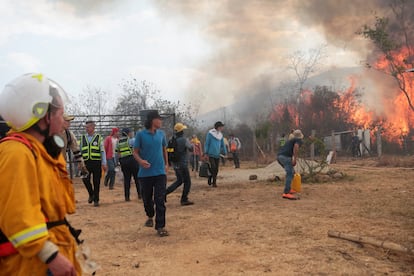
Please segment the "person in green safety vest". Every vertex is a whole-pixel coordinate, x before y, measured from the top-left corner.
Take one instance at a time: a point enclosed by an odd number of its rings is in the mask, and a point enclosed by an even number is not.
[[[138,163],[133,156],[133,145],[131,140],[133,133],[129,128],[123,128],[121,132],[121,136],[119,139],[118,144],[116,149],[124,178],[124,189],[125,201],[130,201],[130,185],[131,179],[133,176],[135,184],[139,200],[141,197],[141,188],[138,179],[139,164]]]
[[[85,162],[85,164],[89,173],[86,177],[82,179],[85,186],[88,191],[89,195],[88,203],[94,202],[94,206],[97,207],[99,206],[99,199],[100,183],[102,174],[102,170],[107,172],[107,165],[106,156],[103,144],[103,140],[101,135],[95,133],[95,121],[87,121],[85,125],[87,133],[81,137],[81,148],[82,156]],[[91,175],[93,178],[93,185],[92,187],[91,180]]]

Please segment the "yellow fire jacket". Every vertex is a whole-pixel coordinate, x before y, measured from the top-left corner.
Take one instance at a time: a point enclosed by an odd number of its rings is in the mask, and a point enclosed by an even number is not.
[[[74,213],[75,209],[74,190],[66,169],[66,164],[62,155],[56,160],[49,156],[42,144],[32,136],[25,133],[20,134],[29,140],[33,148],[32,150],[20,141],[7,141],[0,143],[0,229],[18,251],[18,253],[4,257],[0,257],[0,275],[46,275],[47,265],[42,262],[37,255],[48,240],[58,246],[59,252],[68,258],[74,265],[79,276],[81,273],[81,268],[75,257],[76,247],[76,242],[66,225],[60,225],[47,230],[45,221],[59,221],[64,219],[66,214]]]

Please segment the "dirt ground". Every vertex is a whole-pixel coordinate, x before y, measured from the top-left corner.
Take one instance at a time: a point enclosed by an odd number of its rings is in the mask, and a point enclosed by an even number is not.
[[[96,275],[414,275],[414,254],[396,252],[371,245],[356,243],[327,236],[328,229],[393,242],[414,250],[414,168],[375,167],[369,162],[342,160],[330,166],[346,174],[343,180],[320,184],[304,183],[300,201],[292,201],[281,198],[283,183],[267,181],[272,175],[284,176],[283,171],[277,166],[253,170],[255,164],[242,162],[241,169],[234,169],[230,163],[221,169],[217,188],[208,187],[206,179],[194,177],[190,197],[196,204],[189,206],[180,206],[181,188],[169,195],[167,204],[167,228],[171,236],[159,238],[154,229],[143,227],[146,219],[142,202],[138,200],[133,187],[131,191],[132,199],[129,203],[124,201],[121,173],[117,175],[115,190],[110,190],[102,185],[100,207],[95,207],[87,203],[87,193],[79,178],[74,179],[77,203],[77,213],[69,217],[72,224],[83,231],[81,237],[92,252],[92,259],[101,266]],[[250,181],[249,174],[258,174],[258,180]],[[168,179],[169,184],[175,179],[171,169]]]

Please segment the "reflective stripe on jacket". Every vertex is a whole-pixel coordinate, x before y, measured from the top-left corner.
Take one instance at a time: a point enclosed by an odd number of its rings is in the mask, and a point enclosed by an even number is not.
[[[101,160],[101,143],[102,139],[100,135],[99,134],[95,134],[92,139],[90,143],[85,135],[82,136],[81,146],[82,146],[81,150],[83,159],[86,161],[87,160]]]
[[[129,138],[127,137],[121,137],[119,140],[117,149],[119,153],[121,158],[124,157],[132,155],[132,151],[129,145]]]
[[[52,221],[62,221],[67,214],[75,213],[75,203],[73,186],[66,170],[66,164],[63,156],[59,155],[58,159],[54,159],[47,153],[43,144],[29,134],[20,133],[29,140],[32,146],[32,151],[24,144],[18,141],[7,141],[0,144],[0,173],[7,181],[0,181],[0,229],[17,250],[17,254],[10,255],[6,257],[0,257],[0,275],[46,275],[48,267],[37,256],[43,247],[46,241],[50,241],[59,247],[59,254],[63,254],[76,268],[78,275],[82,275],[80,266],[76,259],[75,253],[77,245],[67,226],[61,225],[48,230],[45,221],[45,217]]]

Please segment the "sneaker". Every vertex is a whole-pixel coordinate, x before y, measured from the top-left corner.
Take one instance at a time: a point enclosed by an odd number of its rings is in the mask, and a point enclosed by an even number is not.
[[[289,194],[295,194],[298,192],[296,190],[292,189],[290,189]]]
[[[293,194],[287,193],[289,194],[283,194],[282,197],[288,199],[293,200],[297,200],[297,199]]]
[[[164,228],[159,228],[158,230],[157,228],[157,233],[159,237],[162,237],[169,236],[169,235],[168,231]]]
[[[88,203],[91,204],[93,201],[93,196],[90,196],[88,199]]]
[[[185,201],[181,201],[181,205],[183,206],[192,205],[194,204],[194,202],[187,200]]]
[[[145,221],[145,226],[148,227],[153,227],[153,219],[152,218],[148,218],[146,222]]]
[[[94,202],[94,207],[99,207],[99,202]]]

